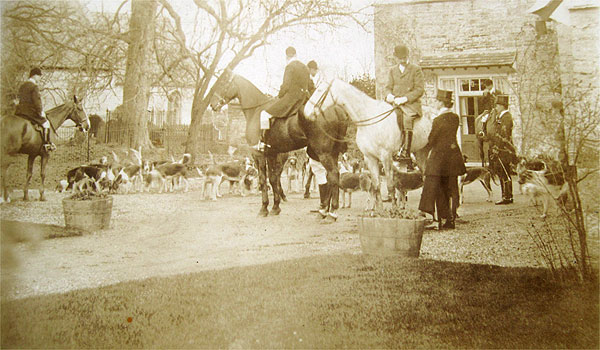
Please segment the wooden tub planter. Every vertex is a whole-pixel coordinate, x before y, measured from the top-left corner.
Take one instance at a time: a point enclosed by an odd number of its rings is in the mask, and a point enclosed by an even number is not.
[[[419,256],[422,238],[425,226],[425,218],[412,219],[398,218],[374,217],[360,217],[359,223],[360,239],[362,250],[364,254],[384,256],[393,256],[393,255],[418,258]]]
[[[87,232],[91,232],[109,228],[112,211],[113,200],[111,196],[103,197],[92,197],[84,199],[80,199],[64,198],[62,201],[66,228]]]

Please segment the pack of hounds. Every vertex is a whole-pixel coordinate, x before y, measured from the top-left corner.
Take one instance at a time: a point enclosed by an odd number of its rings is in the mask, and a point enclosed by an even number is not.
[[[57,192],[70,191],[75,193],[85,191],[91,187],[98,191],[114,194],[143,193],[162,193],[178,191],[187,192],[191,184],[198,186],[202,189],[201,198],[215,200],[222,196],[220,190],[222,183],[229,182],[229,193],[245,196],[251,192],[258,176],[258,172],[249,158],[235,160],[230,153],[231,160],[224,162],[218,163],[210,152],[210,163],[198,165],[191,164],[191,154],[184,154],[178,159],[149,160],[143,158],[141,149],[131,149],[122,157],[113,151],[110,156],[103,156],[96,162],[79,166],[69,170],[66,175],[66,179],[60,180],[56,188]]]
[[[217,200],[221,195],[221,185],[227,181],[229,185],[229,193],[244,196],[256,192],[258,172],[250,158],[233,159],[233,152],[229,152],[230,160],[218,163],[209,151],[209,164],[193,165],[189,154],[184,154],[178,159],[147,160],[143,158],[141,150],[130,149],[125,155],[120,157],[113,151],[110,156],[103,156],[96,162],[79,166],[68,171],[65,180],[61,180],[57,186],[57,192],[67,191],[80,192],[91,186],[101,191],[124,194],[145,192],[160,193],[179,191],[187,192],[192,182],[201,188],[203,199]],[[550,205],[555,202],[567,210],[572,207],[567,186],[558,162],[549,158],[539,157],[531,160],[522,158],[512,173],[518,177],[520,192],[528,197],[533,205],[542,204],[542,219],[547,216]],[[369,171],[365,169],[362,159],[352,158],[346,153],[341,156],[338,165],[340,173],[340,208],[350,208],[352,204],[352,192],[361,191],[368,193],[365,210],[373,210],[375,206],[377,193]],[[311,185],[315,186],[309,175],[311,171],[305,154],[296,152],[291,154],[284,166],[283,174],[287,179],[287,193],[300,191],[306,187],[305,199]],[[394,169],[392,184],[388,184],[389,200],[395,205],[406,207],[408,193],[423,187],[423,171],[417,167],[413,172],[399,172]],[[466,166],[467,172],[458,178],[460,204],[464,204],[464,186],[479,182],[486,192],[488,202],[492,202],[493,192],[491,183],[498,185],[495,177],[486,166]],[[466,165],[467,159],[465,155],[464,160]]]

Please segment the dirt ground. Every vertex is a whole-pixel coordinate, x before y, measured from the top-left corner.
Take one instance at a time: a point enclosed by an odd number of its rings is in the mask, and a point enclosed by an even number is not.
[[[20,298],[49,293],[60,293],[75,289],[90,288],[132,280],[249,265],[254,265],[309,256],[342,253],[362,254],[357,226],[366,201],[366,193],[354,193],[352,209],[340,209],[338,222],[326,224],[309,211],[318,207],[317,193],[313,191],[311,199],[303,199],[300,193],[288,194],[289,201],[282,204],[282,213],[278,216],[256,217],[261,203],[258,195],[243,197],[226,194],[215,202],[202,200],[200,190],[193,188],[187,193],[154,194],[150,193],[115,195],[110,229],[80,236],[49,238],[62,235],[64,222],[61,200],[66,194],[49,192],[47,202],[22,202],[22,191],[15,191],[13,203],[1,207],[1,219],[37,224],[47,224],[55,226],[31,226],[24,232],[2,232],[3,242],[1,273],[3,298]],[[454,231],[425,231],[420,258],[506,266],[543,266],[526,229],[532,221],[539,221],[537,213],[522,195],[516,194],[514,205],[498,206],[485,201],[486,193],[478,183],[465,187],[465,203],[459,210],[461,218]],[[417,208],[420,190],[409,193],[409,207]],[[498,200],[499,188],[494,186],[494,196]],[[37,191],[32,191],[32,199],[38,199]],[[591,245],[597,246],[597,232]]]

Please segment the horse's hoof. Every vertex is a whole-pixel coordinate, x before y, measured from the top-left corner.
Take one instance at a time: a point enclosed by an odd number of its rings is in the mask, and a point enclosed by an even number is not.
[[[46,201],[48,200],[44,197],[40,197],[40,201]]]
[[[336,218],[333,217],[329,215],[323,220],[321,220],[321,223],[324,224],[331,224],[336,222]]]
[[[259,211],[258,216],[264,217],[267,217],[269,213],[267,209],[263,208]]]
[[[287,202],[287,197],[283,196],[281,196],[281,200],[284,202]]]
[[[270,214],[274,216],[274,215],[278,215],[280,214],[281,210],[280,208],[273,208]]]

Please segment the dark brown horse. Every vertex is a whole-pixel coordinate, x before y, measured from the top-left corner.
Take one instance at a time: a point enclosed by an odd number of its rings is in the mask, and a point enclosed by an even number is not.
[[[10,192],[7,183],[8,167],[18,160],[17,155],[23,154],[28,156],[26,181],[24,187],[24,200],[29,200],[28,189],[32,174],[33,166],[35,159],[39,156],[41,157],[40,166],[41,181],[40,196],[41,201],[45,201],[44,190],[45,173],[50,154],[42,149],[43,142],[41,134],[34,126],[31,121],[19,116],[10,115],[5,117],[0,121],[1,143],[1,177],[2,197],[0,197],[0,202],[10,202]],[[89,127],[89,122],[87,116],[80,103],[75,96],[74,101],[70,101],[62,105],[56,107],[48,111],[46,115],[54,131],[60,127],[67,119],[71,119],[81,130],[86,131]]]
[[[267,216],[269,200],[266,180],[267,176],[273,190],[273,200],[272,215],[280,214],[281,188],[280,179],[284,164],[288,156],[288,152],[308,146],[308,153],[310,157],[321,162],[327,171],[327,179],[332,188],[328,196],[329,210],[327,218],[336,220],[339,203],[339,172],[337,166],[339,153],[345,152],[346,144],[340,140],[345,136],[348,120],[346,113],[341,108],[335,107],[324,111],[325,118],[315,121],[309,121],[301,115],[296,115],[285,118],[274,118],[265,136],[268,147],[265,152],[253,151],[253,157],[258,167],[259,173],[259,184],[262,195],[262,206],[259,212],[260,216]],[[246,120],[246,139],[249,145],[257,145],[260,138],[260,127],[259,122],[260,112],[269,106],[274,100],[265,95],[248,80],[235,74],[225,73],[230,76],[215,92],[211,101],[211,108],[216,111],[236,97],[239,101]]]

